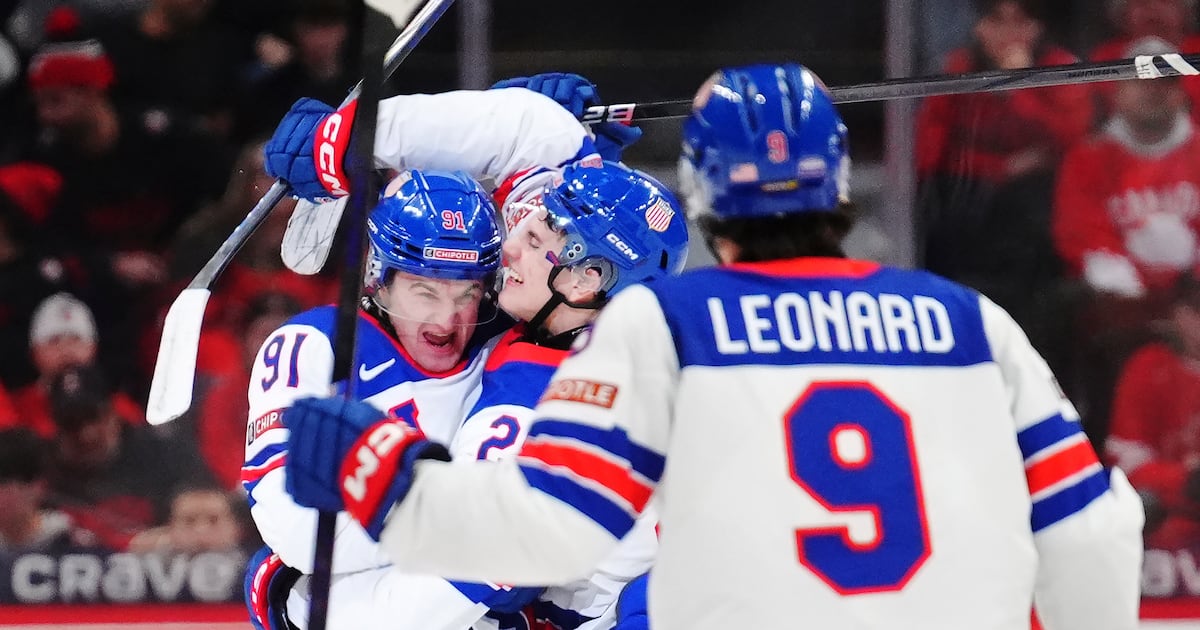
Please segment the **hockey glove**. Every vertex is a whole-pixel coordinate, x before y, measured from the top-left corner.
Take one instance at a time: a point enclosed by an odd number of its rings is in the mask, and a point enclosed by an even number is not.
[[[592,82],[578,74],[553,72],[526,77],[519,77],[503,80],[493,85],[493,89],[513,87],[523,87],[546,95],[560,104],[577,118],[581,118],[588,107],[602,104],[595,86]],[[642,132],[639,128],[615,122],[591,124],[591,130],[594,135],[597,151],[603,159],[611,161],[620,161],[622,151],[641,137]]]
[[[286,601],[291,588],[301,575],[300,571],[287,566],[270,548],[264,546],[249,561],[244,580],[244,596],[252,626],[257,630],[290,630],[291,626],[286,619]]]
[[[344,168],[344,158],[348,150],[353,120],[357,104],[356,100],[337,110],[317,100],[302,97],[284,116],[264,148],[266,172],[273,177],[285,179],[296,196],[318,203],[348,195],[349,179]]]
[[[384,520],[393,505],[403,499],[411,485],[414,464],[421,459],[449,460],[449,454],[442,445],[428,441],[421,432],[397,418],[388,416],[366,403],[338,398],[307,398],[298,400],[284,412],[283,421],[289,432],[286,468],[287,490],[298,504],[331,512],[344,511],[357,520],[373,539],[378,540],[382,532]]]

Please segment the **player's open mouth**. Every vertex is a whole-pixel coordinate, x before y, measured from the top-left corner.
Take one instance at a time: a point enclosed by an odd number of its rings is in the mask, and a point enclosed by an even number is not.
[[[511,283],[517,285],[523,284],[523,280],[519,273],[510,267],[504,267],[505,275],[505,284]]]
[[[440,334],[425,332],[427,333],[423,333],[423,338],[426,343],[435,348],[443,349],[451,346],[456,334],[457,333]]]

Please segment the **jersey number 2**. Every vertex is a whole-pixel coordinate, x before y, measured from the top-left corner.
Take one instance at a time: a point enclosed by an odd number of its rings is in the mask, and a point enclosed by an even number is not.
[[[915,456],[909,417],[873,385],[863,382],[820,382],[812,384],[796,401],[784,419],[790,473],[795,482],[831,513],[868,513],[873,517],[875,529],[873,540],[852,540],[846,525],[796,529],[796,541],[800,563],[840,594],[847,595],[901,590],[929,557],[930,547],[919,473]]]

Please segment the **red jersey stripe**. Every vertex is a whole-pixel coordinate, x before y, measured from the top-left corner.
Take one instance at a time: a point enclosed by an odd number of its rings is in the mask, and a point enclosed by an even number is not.
[[[548,466],[566,468],[576,475],[596,482],[618,495],[639,512],[643,509],[652,492],[651,486],[635,479],[631,470],[595,454],[566,445],[541,442],[535,439],[525,442],[519,457],[535,459]]]
[[[1099,463],[1089,442],[1082,441],[1028,467],[1026,472],[1030,495],[1033,495],[1070,476],[1075,474],[1088,467]]]

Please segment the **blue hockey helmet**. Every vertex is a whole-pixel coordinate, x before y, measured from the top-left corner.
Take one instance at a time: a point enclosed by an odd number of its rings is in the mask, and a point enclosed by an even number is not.
[[[451,172],[410,170],[402,173],[389,183],[367,221],[370,244],[370,261],[366,281],[368,287],[376,287],[388,279],[389,271],[401,271],[419,276],[446,279],[486,280],[498,270],[500,257],[500,235],[494,207],[487,193],[464,171]]]
[[[596,269],[600,275],[600,292],[592,303],[576,307],[598,306],[622,289],[633,284],[650,281],[680,272],[686,261],[688,234],[685,219],[673,194],[661,183],[647,174],[614,162],[605,161],[599,166],[577,163],[564,168],[561,183],[546,190],[542,197],[549,219],[566,237],[566,244],[557,254],[551,280],[564,268],[583,267]]]
[[[695,97],[692,113],[685,123],[679,180],[691,215],[713,212],[718,218],[744,218],[775,216],[792,213],[836,210],[840,202],[848,201],[849,160],[846,128],[821,80],[808,69],[797,64],[739,66],[718,71],[702,86]]]

